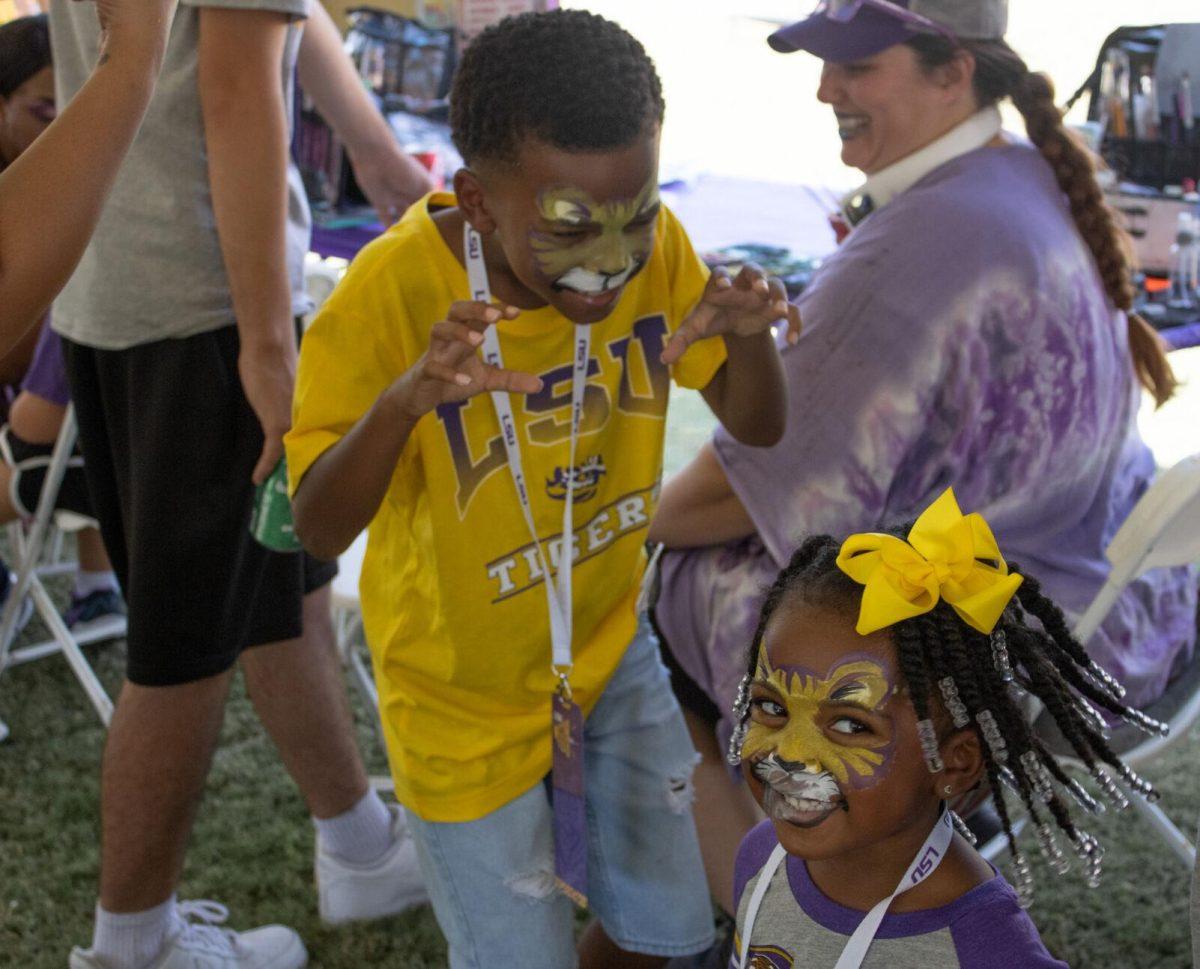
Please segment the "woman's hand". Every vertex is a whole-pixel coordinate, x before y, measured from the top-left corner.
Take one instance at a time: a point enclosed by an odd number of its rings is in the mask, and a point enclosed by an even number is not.
[[[701,339],[721,335],[740,337],[752,336],[764,332],[778,321],[786,319],[788,324],[788,342],[794,344],[799,337],[801,322],[798,308],[787,301],[785,286],[778,278],[766,276],[761,267],[747,262],[733,279],[723,267],[715,269],[700,301],[672,336],[661,356],[662,362],[670,365],[679,360],[691,344]]]

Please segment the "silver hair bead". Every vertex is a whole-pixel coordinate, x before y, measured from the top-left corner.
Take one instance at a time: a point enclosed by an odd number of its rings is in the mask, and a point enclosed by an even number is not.
[[[1104,768],[1097,765],[1092,770],[1092,774],[1110,803],[1119,811],[1129,808],[1129,802],[1115,781]]]
[[[1169,735],[1170,729],[1169,725],[1150,717],[1136,709],[1131,709],[1126,713],[1122,714],[1122,719],[1149,734],[1165,737]]]
[[[980,726],[985,742],[991,751],[993,758],[999,766],[1007,763],[1008,757],[1007,745],[995,720],[994,716],[990,710],[984,710],[976,715],[976,719]]]
[[[1085,810],[1096,815],[1103,814],[1105,810],[1104,804],[1094,799],[1078,780],[1070,778],[1066,786],[1067,790],[1078,804]]]
[[[1037,824],[1037,838],[1040,852],[1052,868],[1060,875],[1065,874],[1070,868],[1070,860],[1060,847],[1050,826],[1044,822]]]
[[[966,706],[961,699],[953,677],[947,676],[938,682],[947,709],[950,714],[955,728],[960,729],[966,726],[971,722]]]
[[[1099,886],[1101,875],[1101,870],[1104,853],[1104,849],[1094,837],[1082,831],[1078,831],[1074,844],[1075,850],[1085,864],[1085,881],[1089,888],[1095,888]]]
[[[1109,726],[1099,711],[1084,697],[1077,695],[1076,700],[1079,711],[1092,729],[1106,739],[1110,734]]]
[[[1121,769],[1121,775],[1126,784],[1150,803],[1158,801],[1161,795],[1152,784],[1136,773],[1126,765],[1122,764]]]
[[[1105,670],[1093,661],[1089,661],[1086,671],[1104,687],[1118,699],[1122,699],[1126,692],[1125,688]]]
[[[1010,769],[1006,767],[1001,767],[998,773],[1001,780],[1009,789],[1019,796],[1023,795],[1019,784],[1015,776]]]
[[[951,821],[957,833],[961,836],[973,847],[977,844],[977,839],[975,835],[960,816],[953,811],[949,811]]]
[[[945,766],[940,756],[940,751],[935,726],[929,718],[918,721],[917,726],[919,740],[929,771],[934,774],[944,771]]]
[[[1048,770],[1035,750],[1030,750],[1022,754],[1020,760],[1023,767],[1033,786],[1035,795],[1044,803],[1049,804],[1054,798],[1054,789],[1052,780]]]
[[[730,766],[737,767],[743,762],[741,753],[748,727],[744,721],[736,725],[732,731],[726,755],[726,759]]]
[[[1027,861],[1018,850],[1012,850],[1011,855],[1011,861],[1015,877],[1015,886],[1019,904],[1022,909],[1028,909],[1032,904],[1034,893],[1033,877]]]
[[[732,709],[734,725],[726,755],[727,762],[732,766],[739,766],[742,760],[741,751],[748,728],[747,721],[750,703],[750,685],[753,678],[747,673],[740,680]]]
[[[1002,628],[997,627],[990,636],[990,641],[994,667],[999,674],[1002,682],[1007,684],[1013,682],[1014,676],[1007,648],[1006,634]]]

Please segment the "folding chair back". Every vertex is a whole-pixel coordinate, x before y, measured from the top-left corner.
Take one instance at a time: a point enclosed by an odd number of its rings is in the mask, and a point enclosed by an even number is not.
[[[1200,560],[1200,455],[1192,455],[1161,474],[1147,490],[1109,544],[1105,554],[1112,566],[1111,576],[1075,626],[1074,634],[1083,643],[1096,632],[1127,584],[1151,569],[1187,565]],[[1167,737],[1149,736],[1128,724],[1113,729],[1109,744],[1131,768],[1140,768],[1156,760],[1175,744],[1185,739],[1200,715],[1200,649],[1196,650],[1188,667],[1174,678],[1164,695],[1144,710],[1148,715],[1168,724],[1171,730]],[[1190,866],[1195,863],[1195,848],[1159,806],[1134,795],[1129,802],[1181,861]],[[1087,767],[1071,756],[1049,714],[1043,710],[1035,722],[1035,729],[1064,763],[1085,772]]]
[[[16,556],[13,564],[16,577],[0,618],[0,674],[10,667],[59,653],[64,656],[106,727],[111,720],[113,704],[80,648],[90,643],[124,637],[126,630],[125,616],[113,616],[91,628],[85,634],[76,635],[68,628],[43,583],[45,577],[73,569],[61,560],[61,532],[81,526],[96,526],[94,521],[69,513],[55,514],[55,503],[77,439],[77,430],[73,405],[68,405],[46,472],[34,518],[28,522],[15,522],[9,527]],[[14,649],[19,612],[27,595],[50,633],[49,640]]]

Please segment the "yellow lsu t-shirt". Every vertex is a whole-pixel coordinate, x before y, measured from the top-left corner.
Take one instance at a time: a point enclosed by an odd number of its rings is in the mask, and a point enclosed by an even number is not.
[[[485,394],[438,408],[418,421],[371,525],[360,585],[365,632],[372,651],[386,741],[399,800],[423,818],[435,821],[472,821],[516,798],[546,775],[551,765],[550,700],[554,685],[544,580],[511,476],[492,400]],[[549,306],[497,324],[505,366],[541,376],[543,391],[511,398],[535,525],[551,569],[558,565],[567,475],[574,473],[573,583],[574,660],[571,685],[583,710],[590,711],[636,631],[635,609],[646,530],[658,496],[670,378],[692,389],[706,386],[726,358],[721,339],[701,340],[671,369],[658,360],[667,338],[701,297],[708,276],[676,218],[663,208],[650,261],[628,285],[610,316],[592,327],[589,375],[574,470],[568,466],[574,325]],[[304,337],[287,456],[293,490],[316,459],[352,427],[388,386],[426,351],[432,324],[444,318],[452,302],[471,298],[466,273],[432,221],[431,210],[456,205],[453,194],[435,194],[414,205],[397,225],[361,252]]]

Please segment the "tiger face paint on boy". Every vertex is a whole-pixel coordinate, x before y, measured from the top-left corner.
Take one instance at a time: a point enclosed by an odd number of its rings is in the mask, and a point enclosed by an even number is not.
[[[574,186],[558,186],[541,190],[537,198],[537,209],[541,224],[530,231],[530,244],[536,268],[555,290],[571,290],[586,296],[598,296],[623,286],[644,267],[653,249],[656,222],[660,204],[656,178],[651,178],[633,198],[597,201],[584,189]]]
[[[751,718],[742,751],[743,759],[753,764],[774,755],[776,762],[810,774],[828,773],[840,788],[867,790],[886,778],[894,740],[874,732],[857,730],[853,707],[877,718],[896,691],[895,675],[876,657],[848,655],[824,673],[799,666],[772,666],[765,644],[760,647],[757,671],[751,686]]]

